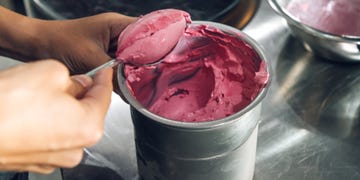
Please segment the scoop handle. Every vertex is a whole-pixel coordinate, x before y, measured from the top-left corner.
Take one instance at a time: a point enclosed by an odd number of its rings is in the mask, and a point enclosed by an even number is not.
[[[90,71],[85,74],[86,75],[92,78],[94,77],[97,72],[107,67],[113,67],[117,65],[118,64],[116,60],[117,59],[111,59],[111,60],[97,67]]]

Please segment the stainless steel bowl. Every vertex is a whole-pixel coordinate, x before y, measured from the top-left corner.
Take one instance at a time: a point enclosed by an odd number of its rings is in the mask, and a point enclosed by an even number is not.
[[[294,36],[303,41],[306,48],[311,51],[320,56],[330,60],[341,62],[360,62],[360,36],[336,35],[328,33],[318,30],[303,23],[298,19],[290,14],[285,8],[292,0],[268,0],[269,3],[274,10],[280,15],[285,18]]]

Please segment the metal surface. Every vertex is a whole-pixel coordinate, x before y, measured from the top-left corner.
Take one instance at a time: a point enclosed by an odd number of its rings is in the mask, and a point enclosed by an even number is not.
[[[298,20],[293,16],[286,11],[286,6],[294,0],[267,0],[274,9],[279,14],[286,19],[293,33],[300,39],[315,53],[329,60],[343,62],[341,61],[346,61],[350,62],[354,61],[356,62],[360,62],[360,37],[343,35],[341,36],[337,36],[333,34],[326,33],[306,25]],[[356,24],[353,25],[356,26]]]
[[[261,0],[239,0],[215,1],[209,1],[207,6],[199,6],[194,8],[198,3],[202,3],[202,1],[184,3],[183,0],[162,2],[165,5],[161,7],[158,2],[129,1],[129,3],[122,1],[114,1],[109,3],[101,0],[83,1],[71,1],[41,0],[23,0],[24,6],[25,4],[26,14],[30,16],[45,19],[60,19],[73,18],[91,15],[106,11],[120,12],[127,15],[134,16],[148,12],[152,8],[158,9],[168,7],[186,10],[192,15],[192,19],[214,21],[226,24],[239,28],[243,28],[251,19],[256,11]],[[141,3],[144,7],[134,8],[134,4]],[[151,5],[156,7],[146,7]],[[125,7],[120,6],[127,6]]]
[[[262,46],[271,63],[274,74],[268,94],[263,103],[263,109],[259,131],[258,144],[254,180],[337,180],[341,179],[352,180],[360,179],[360,143],[359,139],[360,101],[360,64],[343,64],[326,61],[305,50],[301,42],[291,36],[286,22],[274,12],[267,3],[263,0],[259,10],[256,15],[244,30]],[[96,145],[86,150],[87,154],[82,164],[76,168],[64,170],[65,179],[137,179],[135,151],[132,126],[129,108],[117,95],[114,95],[106,121],[104,138]]]
[[[93,69],[85,74],[86,75],[92,77],[94,77],[97,72],[105,68],[110,67],[112,68],[113,67],[117,65],[119,63],[116,63],[116,59],[112,59],[107,62]]]
[[[220,2],[216,0],[210,0],[205,4],[200,0],[187,1],[181,0],[150,1],[136,0],[114,0],[110,1],[102,0],[81,0],[73,1],[65,0],[61,1],[55,0],[31,0],[39,10],[51,16],[52,19],[70,19],[93,15],[106,12],[121,12],[126,15],[131,16],[140,16],[156,10],[163,9],[172,8],[184,10],[191,14],[192,18],[198,20],[204,20],[215,21],[220,19],[237,5],[240,0],[224,0]]]
[[[277,179],[290,180],[315,179],[333,180],[344,179],[360,179],[360,143],[359,138],[360,102],[360,64],[345,64],[330,62],[320,58],[305,50],[301,42],[291,36],[286,23],[269,8],[268,4],[264,2],[254,21],[244,30],[264,47],[273,67],[274,74],[273,82],[267,97],[264,102],[262,121],[260,125],[255,174],[255,179],[260,180]]]
[[[253,179],[255,160],[258,121],[260,117],[261,107],[261,103],[267,92],[268,86],[265,87],[251,104],[237,113],[219,120],[199,123],[193,123],[170,120],[156,115],[148,111],[137,101],[133,98],[126,85],[126,81],[123,75],[123,67],[121,63],[117,70],[119,85],[123,95],[132,106],[131,111],[131,115],[134,127],[137,162],[140,176],[144,179],[155,180],[174,180],[178,179],[197,180],[217,180],[221,179],[232,180],[248,180]],[[205,24],[216,27],[230,34],[240,34],[239,30],[232,27],[217,23],[205,21],[194,21],[193,24]],[[238,38],[252,46],[259,55],[259,59],[254,59],[254,61],[261,59],[267,62],[268,60],[255,42],[249,37],[243,34]]]
[[[30,173],[29,172],[28,179],[29,180],[63,180],[61,170],[58,168],[56,168],[53,173],[47,174]]]
[[[237,118],[232,124],[221,124],[221,126],[214,128],[213,127],[201,129],[195,128],[184,128],[165,125],[152,120],[132,107],[131,111],[134,127],[137,161],[140,179],[147,180],[217,180],[221,179],[232,180],[251,180],[253,176],[255,163],[255,156],[257,137],[257,123],[260,116],[261,104],[258,104],[255,108],[249,111],[242,116]]]

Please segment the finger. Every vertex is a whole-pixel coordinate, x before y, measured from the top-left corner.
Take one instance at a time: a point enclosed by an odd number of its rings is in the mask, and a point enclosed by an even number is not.
[[[71,95],[79,99],[80,98],[84,95],[87,90],[89,89],[93,82],[91,78],[85,75],[73,75],[69,80],[69,85],[67,89],[67,92]]]
[[[82,148],[79,148],[75,149],[65,150],[53,152],[45,152],[25,153],[19,154],[2,157],[0,160],[0,164],[4,164],[2,165],[9,164],[42,164],[48,166],[64,167],[69,168],[73,167],[79,164],[81,161],[83,157],[83,150]]]
[[[112,90],[113,90],[112,81],[112,77],[113,69],[111,68],[105,68],[97,73],[94,78],[94,82],[92,86],[86,93],[82,99],[81,102],[87,106],[91,112],[95,112],[103,117],[104,117],[106,113],[110,103]]]
[[[31,166],[25,169],[27,170],[25,171],[32,172],[43,174],[50,174],[54,172],[57,167],[44,165],[33,165]]]
[[[137,17],[133,17],[127,16],[120,14],[115,13],[111,14],[111,20],[109,21],[110,23],[108,24],[111,31],[110,34],[110,39],[117,38],[122,31],[130,24],[134,22],[139,18]]]
[[[13,164],[1,165],[0,163],[0,171],[9,171],[20,172],[24,172],[26,171],[40,173],[45,174],[49,174],[54,171],[56,167],[43,165],[33,164]]]
[[[112,72],[113,72],[112,68],[105,68],[97,73],[94,78],[94,82],[92,87],[88,90],[84,96],[80,101],[82,104],[84,109],[88,116],[89,123],[87,123],[86,131],[82,133],[87,140],[86,144],[82,144],[86,147],[92,146],[100,140],[103,134],[104,122],[105,116],[107,111],[110,104],[112,91],[113,88],[112,83]]]

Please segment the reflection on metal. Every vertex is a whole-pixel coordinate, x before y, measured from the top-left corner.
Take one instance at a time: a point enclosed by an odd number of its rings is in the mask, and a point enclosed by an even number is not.
[[[271,36],[273,36],[276,32],[284,30],[285,27],[286,29],[286,22],[282,20],[280,20],[283,23],[279,23],[279,20],[277,17],[269,17],[266,21],[261,23],[262,24],[257,24],[257,28],[246,28],[245,27],[244,32],[248,34],[253,38],[257,40],[261,40],[266,39]],[[274,26],[274,24],[277,24],[277,26]],[[266,52],[266,49],[265,50]]]
[[[275,139],[271,140],[274,142],[265,147],[261,148],[264,149],[258,153],[257,156],[257,163],[263,163],[261,162],[266,161],[271,157],[272,157],[277,154],[280,154],[292,147],[297,145],[298,143],[302,143],[304,139],[306,139],[309,132],[307,130],[303,129],[292,129],[283,134]]]
[[[237,6],[226,15],[220,22],[226,24],[236,27],[240,29],[244,28],[254,15],[261,1],[262,0],[240,0],[240,1]]]
[[[220,3],[216,1],[212,1],[202,7],[195,6],[196,4],[201,3],[201,1],[197,2],[167,1],[163,1],[158,3],[144,2],[145,6],[137,8],[135,7],[142,2],[140,1],[133,1],[132,3],[128,3],[120,1],[107,2],[99,0],[73,2],[69,1],[59,2],[60,1],[38,0],[23,0],[26,7],[26,13],[31,16],[46,19],[64,19],[69,18],[71,19],[88,15],[93,15],[101,12],[108,11],[116,12],[121,11],[127,15],[134,16],[140,15],[160,7],[174,8],[188,10],[190,14],[192,14],[194,20],[203,20],[216,21],[236,27],[240,29],[244,28],[254,15],[262,0],[244,0],[224,1]],[[219,12],[212,14],[215,10],[213,9],[205,9],[213,3],[213,8],[220,10]],[[223,5],[225,8],[221,9]],[[130,7],[134,8],[132,11]]]
[[[298,83],[293,79],[298,79],[299,76],[302,76],[302,74],[304,70],[309,62],[304,60],[307,59],[312,55],[310,54],[304,54],[304,57],[301,57],[299,58],[300,60],[296,62],[293,66],[289,68],[289,72],[287,76],[285,77],[284,78],[283,82],[279,88],[278,93],[276,93],[274,98],[275,102],[280,101],[281,101],[281,97],[288,97],[292,95],[291,93],[293,93],[292,88]]]
[[[359,52],[359,51],[358,47],[347,43],[339,43],[338,45],[337,43],[338,49],[341,49],[345,51],[350,53],[354,53],[354,54]]]

